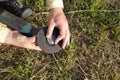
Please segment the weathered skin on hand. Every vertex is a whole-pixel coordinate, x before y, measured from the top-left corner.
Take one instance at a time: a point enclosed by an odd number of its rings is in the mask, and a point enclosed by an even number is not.
[[[69,45],[70,37],[70,33],[69,29],[68,22],[62,8],[53,8],[51,9],[50,10],[50,11],[48,19],[49,23],[48,21],[48,26],[47,35],[45,36],[50,37],[51,36],[53,31],[54,27],[58,27],[56,28],[60,29],[60,34],[55,41],[55,45],[56,44],[61,40],[63,40],[62,48],[65,48],[66,45]]]

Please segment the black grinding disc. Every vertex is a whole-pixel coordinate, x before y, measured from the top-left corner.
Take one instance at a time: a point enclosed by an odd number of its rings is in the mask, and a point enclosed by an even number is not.
[[[41,49],[45,52],[50,53],[54,53],[58,52],[62,49],[61,44],[62,46],[62,40],[57,44],[55,46],[54,41],[56,39],[59,34],[59,29],[55,27],[52,35],[50,38],[46,38],[47,28],[46,26],[45,28],[43,28],[38,32],[37,37],[37,41],[38,47],[39,45]]]

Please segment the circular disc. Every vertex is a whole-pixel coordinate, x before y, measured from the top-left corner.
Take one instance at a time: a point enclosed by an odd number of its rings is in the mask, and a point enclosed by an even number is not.
[[[62,46],[62,40],[57,44],[56,45],[54,44],[53,43],[55,39],[56,39],[59,34],[59,29],[55,27],[53,32],[52,37],[47,39],[46,36],[47,31],[47,27],[46,27],[44,28],[43,28],[38,32],[37,37],[37,41],[38,47],[39,45],[41,49],[45,52],[50,53],[54,53],[58,52],[62,49],[61,44]]]

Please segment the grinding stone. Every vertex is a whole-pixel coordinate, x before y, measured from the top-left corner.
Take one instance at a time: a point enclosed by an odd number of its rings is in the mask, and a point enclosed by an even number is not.
[[[47,27],[40,29],[40,31],[38,32],[38,34],[37,34],[37,44],[38,44],[38,46],[40,46],[40,47],[44,52],[47,52],[47,53],[56,53],[56,52],[59,52],[63,48],[61,46],[62,45],[62,40],[61,41],[59,41],[59,43],[55,45],[55,44],[53,44],[54,41],[57,37],[59,35],[59,29],[55,27],[53,32],[52,37],[50,38],[51,40],[50,40],[46,38],[46,33],[47,33]],[[53,39],[51,39],[51,38],[53,38]],[[51,40],[53,40],[52,42]],[[50,41],[51,41],[51,44]]]

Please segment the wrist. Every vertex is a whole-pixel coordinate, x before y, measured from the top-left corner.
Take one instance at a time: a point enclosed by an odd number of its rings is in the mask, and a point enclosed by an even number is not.
[[[63,1],[64,0],[46,0],[47,2],[48,8],[50,9],[59,7],[64,8]]]
[[[61,7],[57,8],[51,8],[49,12],[55,15],[62,14],[64,14],[63,9],[64,8],[59,8]]]

